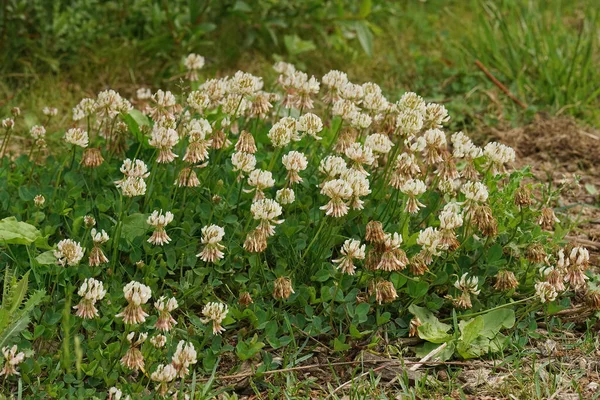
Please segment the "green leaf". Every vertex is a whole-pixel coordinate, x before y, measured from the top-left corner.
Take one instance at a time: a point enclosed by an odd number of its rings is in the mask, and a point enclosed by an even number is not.
[[[371,13],[372,9],[372,0],[362,0],[360,4],[360,7],[358,15],[359,17],[364,18],[368,17]]]
[[[451,328],[450,325],[440,322],[428,309],[412,304],[409,308],[409,312],[421,320],[422,325],[418,327],[418,334],[421,339],[434,343],[441,343],[449,341],[452,337],[448,332]]]
[[[0,221],[0,244],[4,243],[7,244],[13,244],[28,245],[33,243],[42,238],[41,234],[34,226],[24,222],[17,221],[15,217],[8,217]]]
[[[407,291],[409,295],[413,298],[420,298],[426,295],[429,288],[429,284],[427,282],[410,280],[407,285]]]
[[[373,53],[373,35],[368,26],[366,21],[359,21],[355,24],[355,28],[357,36],[362,48],[369,57],[371,57]]]
[[[287,50],[290,55],[297,55],[306,52],[311,51],[316,49],[316,45],[311,41],[301,39],[298,35],[284,35],[284,43]]]
[[[259,352],[266,345],[262,342],[258,341],[258,337],[259,336],[255,335],[249,342],[243,341],[239,341],[236,347],[236,353],[240,359],[240,360],[244,361],[249,359]]]
[[[129,242],[130,242],[139,237],[144,235],[148,229],[146,214],[136,213],[123,218],[122,237]]]
[[[139,143],[145,148],[152,148],[148,143],[148,138],[143,133],[140,126],[147,125],[151,125],[148,117],[138,110],[133,109],[127,114],[121,114],[122,118],[137,141]]]
[[[345,343],[345,335],[340,335],[340,337],[335,339],[334,342],[334,351],[337,351],[342,352],[350,349],[351,347],[350,345]]]
[[[16,285],[14,285],[11,291],[11,296],[10,296],[12,305],[10,303],[9,313],[12,314],[17,311],[25,297],[27,293],[28,286],[29,270],[19,281]]]
[[[460,341],[466,345],[471,344],[481,333],[483,329],[484,325],[484,319],[480,316],[475,318],[467,321],[464,320],[459,323],[459,328],[461,332]]]
[[[503,329],[509,329],[513,327],[515,323],[515,313],[513,309],[505,308],[492,311],[483,315],[482,316],[484,322],[484,326],[481,332],[481,335],[489,339],[493,339]]]
[[[501,245],[499,244],[495,244],[489,248],[487,254],[487,262],[490,264],[500,260],[502,257],[503,253],[503,249]]]

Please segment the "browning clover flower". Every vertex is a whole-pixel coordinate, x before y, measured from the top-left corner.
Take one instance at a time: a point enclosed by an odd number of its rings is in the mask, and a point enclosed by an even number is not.
[[[381,258],[376,268],[377,270],[390,271],[396,271],[403,270],[409,262],[404,251],[400,249],[403,240],[401,235],[396,232],[392,234],[385,234],[384,240],[382,244],[382,251]]]
[[[102,282],[89,277],[83,282],[78,291],[78,295],[82,298],[79,303],[79,304],[73,307],[76,311],[76,316],[85,319],[92,319],[98,316],[98,311],[95,305],[96,302],[103,299],[106,295],[106,291],[103,286]]]
[[[208,138],[213,132],[212,127],[208,121],[204,119],[193,119],[184,125],[184,131],[187,132],[187,136],[189,140],[189,145],[184,155],[183,160],[192,164],[200,163],[208,159],[209,155],[208,151],[213,144],[213,140]]]
[[[127,336],[127,340],[130,344],[129,348],[121,359],[120,362],[123,366],[134,371],[140,370],[144,371],[144,365],[145,365],[143,353],[138,349],[147,338],[148,334],[146,333],[142,333],[138,334],[138,338],[134,342],[135,332],[130,332]]]
[[[333,263],[337,264],[337,268],[341,270],[342,273],[350,275],[354,275],[356,267],[355,268],[354,261],[355,259],[362,260],[365,258],[365,251],[366,245],[361,245],[360,241],[352,239],[347,239],[344,243],[340,252],[343,256],[337,259],[332,260]]]
[[[535,284],[535,288],[536,294],[539,298],[542,303],[550,302],[554,301],[557,297],[558,293],[552,284],[548,282],[539,282]]]
[[[166,225],[173,221],[174,215],[168,211],[163,215],[162,210],[156,210],[147,218],[147,224],[154,227],[154,232],[148,240],[148,242],[154,245],[161,245],[168,244],[171,240],[164,229]]]
[[[205,262],[214,263],[218,260],[223,258],[225,254],[221,251],[226,247],[220,243],[223,239],[225,233],[223,228],[213,224],[213,225],[203,227],[201,231],[202,233],[202,237],[201,241],[204,246],[200,254],[195,255]]]
[[[18,348],[15,344],[11,347],[6,346],[2,348],[2,353],[5,361],[2,370],[0,370],[0,376],[4,375],[6,377],[13,375],[21,375],[17,370],[18,365],[24,361],[25,357],[25,352],[18,352]]]
[[[124,323],[129,324],[136,324],[143,323],[148,315],[143,309],[142,305],[147,303],[151,296],[151,289],[147,286],[135,281],[132,281],[126,285],[123,290],[125,298],[128,302],[128,304],[122,312],[116,315],[116,317],[123,317]]]
[[[178,307],[177,300],[173,297],[168,299],[164,296],[162,296],[154,303],[154,307],[158,310],[159,314],[157,321],[154,326],[158,330],[166,332],[170,331],[177,322],[170,313]]]
[[[153,129],[151,135],[149,142],[149,145],[159,150],[159,153],[156,162],[161,163],[171,163],[174,159],[178,157],[171,149],[179,142],[179,135],[175,129],[170,128],[156,124]]]
[[[108,258],[104,254],[101,248],[101,245],[108,242],[109,238],[108,234],[103,230],[99,233],[94,227],[91,231],[91,235],[92,239],[94,245],[90,253],[88,262],[91,267],[98,266],[105,263],[108,263]]]
[[[229,310],[227,305],[222,303],[210,302],[203,307],[202,313],[205,318],[201,319],[202,323],[207,324],[212,322],[212,330],[214,335],[220,334],[225,331],[225,328],[221,325],[227,315]]]
[[[284,300],[289,298],[291,294],[295,293],[293,289],[292,283],[290,279],[286,277],[279,277],[274,281],[273,296],[276,299],[280,299]]]

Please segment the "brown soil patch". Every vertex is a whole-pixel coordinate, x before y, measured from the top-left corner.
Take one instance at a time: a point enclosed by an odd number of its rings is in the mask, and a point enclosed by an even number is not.
[[[578,126],[574,120],[567,118],[540,118],[528,125],[506,131],[492,130],[491,135],[500,141],[513,147],[517,154],[517,167],[530,166],[532,172],[539,182],[550,183],[554,186],[566,185],[558,204],[553,204],[558,214],[568,215],[577,225],[567,238],[588,248],[594,257],[597,267],[600,257],[600,132],[593,129]]]

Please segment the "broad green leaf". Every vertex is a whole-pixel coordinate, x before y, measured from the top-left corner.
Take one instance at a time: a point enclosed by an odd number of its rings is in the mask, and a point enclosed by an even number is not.
[[[121,114],[122,118],[137,141],[139,143],[145,148],[152,148],[148,143],[148,138],[143,134],[141,126],[146,125],[150,125],[149,119],[141,112],[137,110],[133,109],[127,114]]]
[[[42,237],[41,233],[32,225],[21,221],[17,221],[15,217],[8,217],[0,221],[0,244],[13,244],[28,245],[33,243]]]
[[[429,284],[427,282],[421,281],[417,281],[409,280],[407,286],[407,291],[409,295],[413,298],[421,298],[426,295],[429,288]]]
[[[493,311],[492,311],[481,316],[483,318],[484,324],[481,335],[489,339],[493,339],[502,329],[509,329],[513,327],[515,323],[515,313],[513,309],[505,308]]]
[[[123,239],[130,242],[139,237],[144,235],[148,229],[147,219],[146,215],[140,213],[136,213],[123,218],[123,225],[121,234]]]
[[[350,345],[345,343],[345,335],[340,335],[340,337],[335,339],[334,342],[334,351],[338,351],[342,352],[350,349],[351,347]]]
[[[435,357],[435,359],[443,362],[449,360],[453,356],[455,349],[455,345],[454,341],[448,341],[446,348],[439,352]],[[443,344],[436,344],[427,342],[422,345],[416,348],[416,357],[422,358],[430,353]]]
[[[459,328],[461,332],[460,341],[466,345],[471,344],[481,333],[483,329],[484,325],[484,319],[480,316],[475,318],[467,321],[462,320],[459,324]]]
[[[434,343],[441,343],[449,341],[452,337],[448,332],[451,328],[450,325],[440,322],[430,311],[425,308],[414,305],[409,306],[409,311],[421,321],[422,325],[418,327],[418,334],[421,339]]]
[[[258,341],[258,336],[256,335],[248,342],[240,340],[236,346],[236,353],[241,361],[247,360],[251,358],[261,350],[265,345],[263,342]]]
[[[371,57],[373,53],[373,35],[368,26],[366,21],[359,21],[355,24],[355,28],[357,35],[358,39],[363,49],[368,56]]]
[[[12,287],[11,293],[11,303],[9,311],[10,314],[14,313],[20,306],[26,295],[28,287],[29,271]]]
[[[364,18],[368,17],[371,13],[372,7],[372,0],[362,0],[360,4],[360,7],[358,15],[359,17]]]

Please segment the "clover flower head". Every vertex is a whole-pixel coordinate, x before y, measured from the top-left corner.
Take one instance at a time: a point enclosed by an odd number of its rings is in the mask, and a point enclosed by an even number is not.
[[[225,331],[225,328],[221,325],[227,315],[229,310],[227,305],[222,303],[210,302],[203,307],[202,314],[206,317],[200,320],[205,324],[212,322],[212,330],[214,335],[220,334]]]
[[[63,266],[75,266],[79,264],[84,255],[84,250],[79,243],[73,240],[69,239],[62,239],[57,245],[57,250],[54,250],[54,254],[57,259],[57,264]]]

